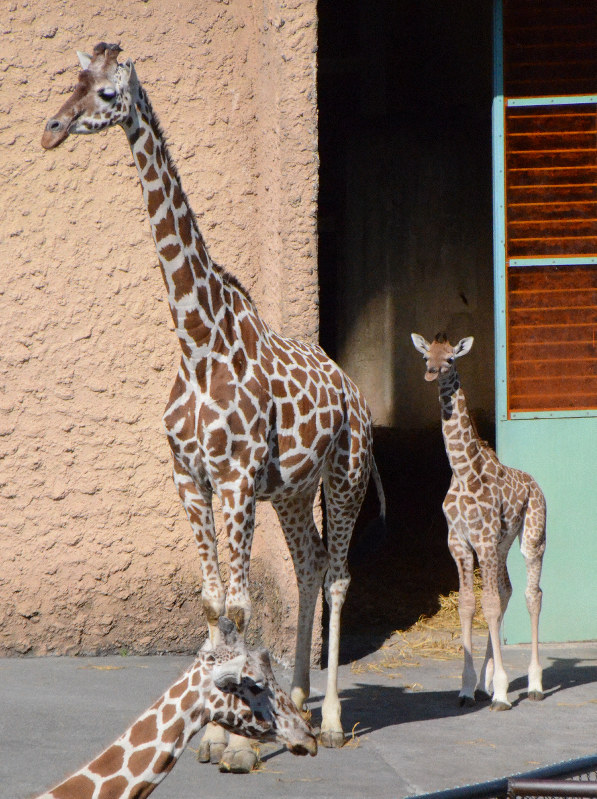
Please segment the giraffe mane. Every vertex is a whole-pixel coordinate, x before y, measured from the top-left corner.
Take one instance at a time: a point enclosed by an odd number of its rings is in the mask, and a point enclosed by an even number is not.
[[[143,96],[144,101],[147,105],[150,112],[154,134],[163,142],[166,156],[169,166],[179,185],[182,197],[186,205],[193,224],[198,234],[199,228],[194,210],[184,190],[182,181],[176,165],[174,161],[170,156],[167,138],[158,116],[155,111],[147,94],[144,89],[140,86]],[[248,300],[254,305],[251,295],[238,278],[223,267],[211,260],[212,267],[225,284],[236,289]],[[107,47],[113,47],[108,44]]]

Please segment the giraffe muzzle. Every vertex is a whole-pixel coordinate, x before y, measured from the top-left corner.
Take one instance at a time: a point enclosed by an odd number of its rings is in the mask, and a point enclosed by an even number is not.
[[[304,756],[308,755],[315,756],[317,755],[318,747],[316,739],[314,736],[310,736],[309,738],[296,745],[286,744],[288,749],[293,755],[300,756]]]
[[[47,122],[41,141],[42,147],[47,150],[55,148],[65,140],[69,134],[70,126],[65,124],[64,122],[57,118],[52,118]]]

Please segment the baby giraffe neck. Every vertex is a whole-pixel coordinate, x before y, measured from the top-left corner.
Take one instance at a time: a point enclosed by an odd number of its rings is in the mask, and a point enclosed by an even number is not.
[[[200,700],[198,689],[199,674],[191,668],[150,708],[137,719],[126,732],[89,764],[48,792],[41,795],[36,799],[122,799],[145,799],[165,777],[173,767],[191,738],[209,719],[209,713]]]
[[[439,395],[442,419],[442,430],[446,451],[452,471],[457,478],[468,474],[480,451],[480,441],[470,418],[465,395],[461,387],[459,378],[456,370],[452,369],[449,374],[440,378],[439,383]]]

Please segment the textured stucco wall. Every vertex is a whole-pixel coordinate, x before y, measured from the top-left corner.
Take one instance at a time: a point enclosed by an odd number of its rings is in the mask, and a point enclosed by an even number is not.
[[[242,279],[267,320],[280,331],[313,340],[318,336],[315,215],[317,183],[315,70],[316,1],[182,0],[174,4],[123,0],[116,5],[92,0],[0,0],[0,180],[0,563],[0,654],[189,650],[196,648],[206,633],[200,602],[200,569],[190,529],[171,480],[170,454],[160,420],[180,358],[138,184],[124,133],[119,130],[69,140],[55,152],[42,152],[39,142],[45,120],[58,109],[73,87],[77,72],[75,49],[90,50],[98,40],[121,42],[124,57],[131,57],[164,127],[185,188],[214,258]],[[254,614],[251,636],[263,639],[279,656],[292,658],[296,595],[294,576],[282,535],[269,506],[260,506],[252,563]],[[221,558],[226,559],[226,545],[218,517]]]

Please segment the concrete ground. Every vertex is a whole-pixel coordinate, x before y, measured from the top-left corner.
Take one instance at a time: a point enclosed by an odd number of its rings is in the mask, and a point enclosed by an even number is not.
[[[542,646],[545,699],[539,703],[526,700],[527,646],[505,646],[504,657],[510,681],[511,711],[491,713],[486,703],[465,711],[456,705],[461,660],[411,659],[401,666],[391,664],[392,647],[339,669],[344,729],[352,735],[342,750],[320,750],[316,758],[296,758],[272,744],[262,746],[262,768],[251,775],[220,774],[216,767],[195,762],[196,737],[171,773],[157,790],[159,799],[212,799],[286,797],[330,797],[355,798],[412,796],[528,771],[547,764],[597,754],[597,643]],[[46,789],[93,757],[120,734],[137,715],[152,703],[193,659],[189,657],[112,657],[100,658],[0,659],[0,795],[9,799],[24,799]],[[312,721],[318,723],[326,672],[316,670],[312,675]],[[281,685],[289,686],[290,670],[277,669]]]

